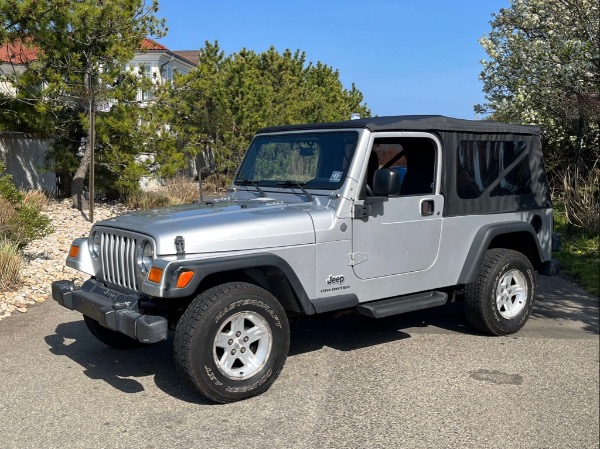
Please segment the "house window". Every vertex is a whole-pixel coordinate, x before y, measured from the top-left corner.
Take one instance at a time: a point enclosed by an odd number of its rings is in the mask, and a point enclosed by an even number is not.
[[[152,67],[149,65],[145,65],[140,67],[140,73],[142,73],[144,78],[152,83],[152,87],[146,90],[142,90],[142,100],[150,100],[154,98],[153,85],[153,78]]]
[[[169,65],[167,65],[165,69],[165,80],[168,82],[172,82],[173,80],[173,76],[174,72],[173,71],[173,67]]]

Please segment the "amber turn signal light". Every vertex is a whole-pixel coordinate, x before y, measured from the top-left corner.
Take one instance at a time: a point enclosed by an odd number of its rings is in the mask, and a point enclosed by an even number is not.
[[[148,276],[148,280],[152,282],[159,283],[162,277],[163,271],[164,270],[154,267],[152,267],[149,272]]]
[[[183,288],[187,286],[193,277],[194,273],[194,271],[185,271],[181,272],[178,278],[177,284],[177,288]]]
[[[74,258],[78,256],[79,248],[79,246],[72,245],[69,252],[69,257]]]

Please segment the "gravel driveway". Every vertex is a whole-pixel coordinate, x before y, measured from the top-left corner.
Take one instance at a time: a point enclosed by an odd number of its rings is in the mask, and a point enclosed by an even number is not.
[[[599,371],[598,300],[562,278],[541,278],[532,319],[520,333],[507,337],[485,337],[468,329],[459,304],[378,320],[349,315],[335,320],[304,320],[293,328],[291,354],[279,379],[266,394],[237,404],[211,405],[182,384],[173,366],[171,341],[126,352],[112,350],[91,338],[79,315],[48,301],[0,322],[0,446],[5,448],[237,448],[597,448],[599,444]]]

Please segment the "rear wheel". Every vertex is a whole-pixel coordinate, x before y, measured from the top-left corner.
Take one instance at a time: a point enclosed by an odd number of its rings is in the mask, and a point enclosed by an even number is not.
[[[535,277],[533,268],[528,258],[521,253],[513,250],[503,249],[491,249],[486,252],[481,268],[475,281],[465,287],[465,307],[467,318],[471,325],[480,330],[493,335],[504,335],[514,333],[522,328],[530,316],[534,301],[535,293]]]
[[[267,291],[253,284],[237,282],[224,284],[208,290],[195,298],[177,324],[174,347],[176,365],[186,380],[208,398],[216,402],[227,403],[258,395],[267,390],[279,374],[286,360],[289,348],[290,332],[285,311],[276,298]]]
[[[89,317],[84,315],[84,322],[91,333],[101,342],[113,348],[123,350],[136,348],[141,346],[144,344],[123,334],[104,327],[97,321]]]

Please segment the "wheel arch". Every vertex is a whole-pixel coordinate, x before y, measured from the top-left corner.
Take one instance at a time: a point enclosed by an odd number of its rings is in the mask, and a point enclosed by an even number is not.
[[[315,310],[301,282],[289,264],[279,256],[272,254],[252,254],[234,257],[226,257],[192,261],[183,261],[174,268],[169,270],[168,285],[175,285],[179,275],[182,271],[193,270],[196,274],[190,284],[185,289],[188,296],[193,297],[202,291],[223,283],[235,281],[242,281],[257,285],[272,293],[287,311],[295,313],[310,315],[314,314]]]
[[[542,251],[537,238],[534,228],[530,223],[522,222],[509,222],[503,223],[485,225],[479,229],[474,238],[459,277],[457,284],[466,284],[474,281],[476,277],[486,252],[488,249],[499,248],[509,249],[517,251],[525,255],[530,261],[534,267],[538,267],[543,262]]]

